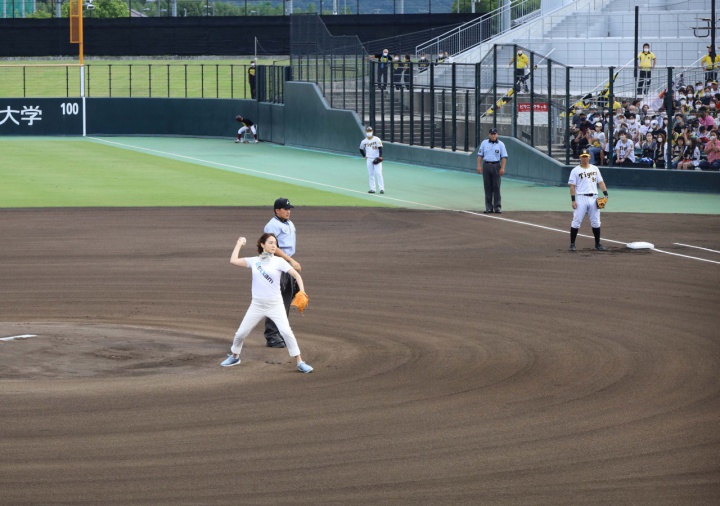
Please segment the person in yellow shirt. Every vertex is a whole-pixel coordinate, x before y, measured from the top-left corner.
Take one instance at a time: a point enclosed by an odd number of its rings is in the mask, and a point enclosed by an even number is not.
[[[720,63],[720,56],[716,52],[714,58],[712,56],[713,50],[712,46],[707,46],[708,54],[703,57],[700,61],[700,65],[705,69],[705,81],[717,81],[717,70]]]
[[[643,50],[637,57],[639,64],[639,78],[637,88],[637,95],[639,96],[647,94],[650,90],[651,76],[651,70],[656,66],[656,57],[650,50],[649,44],[643,44]]]
[[[525,69],[529,67],[529,57],[523,53],[522,49],[518,47],[516,56],[512,58],[509,65],[515,64],[515,91],[518,93],[523,85],[525,93],[530,92],[527,84],[527,79],[525,75]]]

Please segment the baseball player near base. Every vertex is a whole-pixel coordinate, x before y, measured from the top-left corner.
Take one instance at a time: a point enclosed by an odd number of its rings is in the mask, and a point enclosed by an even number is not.
[[[243,125],[238,131],[236,143],[247,143],[247,141],[243,139],[243,136],[246,131],[250,130],[254,138],[254,143],[258,143],[257,129],[255,124],[249,118],[245,118],[238,114],[235,119]]]
[[[603,192],[605,200],[608,196],[607,189],[598,167],[590,164],[590,153],[585,149],[580,156],[581,163],[572,170],[569,179],[570,192],[573,211],[573,217],[570,234],[570,252],[576,252],[575,242],[581,225],[586,213],[589,217],[595,241],[595,249],[599,251],[605,250],[600,241],[601,222],[600,217],[600,205],[604,206],[604,201],[599,205],[598,198],[598,185]]]
[[[378,187],[379,189],[379,194],[385,194],[384,180],[382,173],[382,163],[383,159],[382,154],[382,142],[378,137],[374,136],[372,127],[368,126],[366,129],[366,138],[361,141],[359,148],[361,154],[366,160],[366,164],[369,176],[369,185],[370,189],[368,193],[375,194]]]

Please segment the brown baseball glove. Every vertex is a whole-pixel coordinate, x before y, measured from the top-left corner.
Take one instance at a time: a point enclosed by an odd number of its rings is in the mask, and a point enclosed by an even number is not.
[[[608,198],[606,197],[601,197],[596,200],[597,207],[600,209],[604,209],[608,200]]]
[[[290,305],[297,307],[301,315],[306,308],[309,302],[309,298],[305,291],[299,291],[294,297]]]

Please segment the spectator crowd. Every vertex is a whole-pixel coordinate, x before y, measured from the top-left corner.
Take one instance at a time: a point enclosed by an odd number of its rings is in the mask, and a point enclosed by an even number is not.
[[[576,110],[571,123],[570,132],[572,156],[576,159],[585,148],[591,153],[591,163],[595,165],[608,165],[611,161],[616,166],[720,171],[720,126],[718,116],[720,104],[720,93],[717,80],[709,80],[704,83],[698,81],[695,85],[679,86],[658,110],[654,110],[640,100],[615,102],[612,114],[608,107],[601,109],[594,107],[584,110]],[[612,154],[610,150],[610,128],[612,128]],[[672,122],[667,114],[671,104]]]

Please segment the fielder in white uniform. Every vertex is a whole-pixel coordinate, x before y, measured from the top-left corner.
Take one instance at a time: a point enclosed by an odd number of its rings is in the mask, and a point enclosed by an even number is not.
[[[280,290],[280,279],[283,272],[290,274],[298,283],[300,290],[304,291],[303,281],[299,273],[284,259],[274,256],[277,246],[277,238],[272,234],[264,233],[257,242],[257,249],[260,256],[239,258],[239,251],[247,241],[243,236],[239,238],[232,253],[230,262],[235,266],[251,268],[252,274],[252,301],[234,337],[230,356],[220,364],[227,367],[236,365],[240,363],[240,353],[245,339],[256,325],[264,318],[271,318],[277,326],[291,356],[295,358],[297,367],[300,372],[309,373],[314,369],[302,360],[297,342],[288,320]]]
[[[376,188],[379,187],[379,194],[385,194],[384,180],[382,173],[382,160],[375,164],[374,160],[378,158],[382,159],[382,142],[378,137],[374,136],[372,127],[368,126],[366,129],[366,138],[361,141],[359,148],[362,155],[365,159],[369,176],[369,185],[370,189],[368,193],[372,194],[376,193]],[[376,185],[377,178],[377,187]]]
[[[601,225],[600,212],[596,202],[598,195],[598,184],[606,198],[608,194],[607,189],[598,167],[589,164],[590,156],[589,151],[585,150],[580,155],[581,164],[572,170],[569,179],[570,195],[574,211],[570,234],[570,252],[576,252],[575,241],[585,214],[589,215],[592,229],[595,240],[595,250],[604,251],[605,249],[600,242],[600,230]]]

